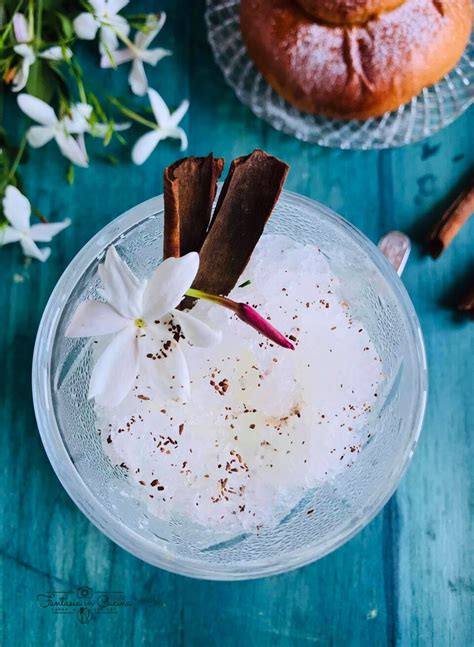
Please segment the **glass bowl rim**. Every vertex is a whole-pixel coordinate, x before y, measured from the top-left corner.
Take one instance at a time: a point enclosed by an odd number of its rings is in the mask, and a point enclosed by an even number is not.
[[[32,388],[34,409],[39,433],[50,463],[63,487],[80,510],[100,531],[122,548],[146,562],[174,573],[202,579],[230,581],[251,579],[288,572],[317,560],[334,551],[352,538],[375,517],[395,492],[411,460],[421,432],[427,401],[427,369],[425,347],[417,315],[406,289],[395,271],[379,250],[361,231],[329,208],[314,200],[293,192],[284,190],[280,197],[280,201],[298,204],[317,211],[347,233],[367,255],[380,272],[404,314],[413,352],[417,358],[418,373],[415,377],[418,388],[417,406],[411,413],[411,435],[400,464],[392,469],[391,478],[370,508],[353,525],[349,525],[323,544],[311,545],[296,551],[283,565],[278,559],[261,561],[249,570],[236,571],[203,563],[199,565],[191,560],[181,560],[163,550],[157,551],[155,542],[143,537],[114,517],[94,495],[76,469],[67,450],[55,415],[51,390],[51,360],[57,329],[64,307],[82,275],[113,241],[121,238],[126,232],[151,216],[163,211],[164,203],[162,195],[144,201],[123,213],[106,225],[85,244],[68,265],[58,281],[46,305],[37,333],[33,356],[32,373]]]

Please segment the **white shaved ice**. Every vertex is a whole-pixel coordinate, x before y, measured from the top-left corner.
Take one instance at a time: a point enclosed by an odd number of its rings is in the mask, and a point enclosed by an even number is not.
[[[327,260],[316,247],[302,245],[283,236],[264,235],[239,283],[250,280],[250,285],[235,288],[229,297],[252,305],[285,335],[295,340],[295,351],[277,347],[223,308],[199,300],[192,312],[223,332],[222,342],[216,347],[202,349],[183,344],[191,376],[191,398],[187,403],[153,398],[152,392],[139,380],[133,392],[115,409],[96,409],[104,449],[112,462],[125,470],[129,479],[136,482],[138,496],[144,497],[151,513],[162,519],[186,519],[209,528],[225,527],[228,532],[252,531],[276,525],[313,487],[351,466],[361,448],[362,430],[377,401],[377,389],[383,377],[381,360],[363,325],[351,316],[351,305],[342,300],[338,278],[332,274]]]

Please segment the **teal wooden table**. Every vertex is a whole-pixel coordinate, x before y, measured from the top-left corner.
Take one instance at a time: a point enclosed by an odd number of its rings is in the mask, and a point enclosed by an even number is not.
[[[474,396],[474,324],[457,319],[450,307],[458,289],[474,271],[474,220],[469,224],[439,261],[431,261],[416,246],[403,278],[418,311],[426,341],[430,375],[430,395],[424,428],[416,455],[396,494],[372,523],[348,544],[319,562],[283,576],[242,583],[215,583],[188,579],[163,572],[137,560],[110,542],[81,514],[63,490],[47,460],[35,425],[30,388],[31,357],[36,330],[47,299],[64,268],[85,242],[106,223],[130,207],[162,191],[161,169],[180,155],[175,144],[164,141],[141,169],[130,164],[127,150],[120,150],[121,164],[116,167],[96,159],[89,170],[78,170],[73,187],[64,182],[66,166],[53,145],[30,153],[31,162],[25,168],[24,181],[39,208],[54,220],[69,216],[74,224],[54,241],[52,257],[45,265],[25,263],[16,245],[0,250],[1,469],[0,552],[2,622],[0,640],[1,645],[59,645],[258,646],[286,647],[375,645],[466,647],[473,644],[472,604],[473,594],[472,520],[468,501],[472,491]],[[398,150],[379,152],[345,152],[304,144],[271,129],[237,101],[214,64],[206,39],[202,1],[170,0],[158,6],[150,2],[135,3],[142,9],[167,9],[168,19],[161,42],[175,52],[150,74],[151,82],[173,106],[188,95],[192,106],[183,124],[189,135],[189,154],[215,153],[228,160],[260,146],[292,164],[287,187],[325,203],[354,223],[374,242],[389,229],[403,229],[417,240],[459,189],[474,164],[474,116],[472,112],[427,141]],[[95,591],[122,591],[128,605],[111,614],[99,614],[82,624],[74,614],[60,615],[40,606],[36,597],[49,591],[73,591],[85,586]],[[108,92],[124,92],[126,70],[99,72],[93,56],[85,54],[85,64],[92,80],[106,79]],[[127,134],[132,142],[139,130]]]

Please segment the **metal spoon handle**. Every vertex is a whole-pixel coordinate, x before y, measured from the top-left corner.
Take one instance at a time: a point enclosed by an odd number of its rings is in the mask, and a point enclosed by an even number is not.
[[[411,242],[409,237],[404,233],[397,231],[390,231],[380,239],[378,246],[380,250],[392,265],[400,277],[402,275],[409,257],[411,249]]]

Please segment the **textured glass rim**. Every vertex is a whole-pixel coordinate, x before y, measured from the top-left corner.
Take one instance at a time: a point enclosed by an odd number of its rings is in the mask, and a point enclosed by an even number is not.
[[[402,105],[395,111],[387,112],[379,117],[373,117],[366,120],[351,120],[343,121],[317,115],[325,124],[333,124],[334,132],[330,136],[336,140],[340,135],[341,141],[333,141],[324,133],[315,134],[317,129],[305,128],[300,132],[296,131],[289,124],[262,106],[261,101],[257,104],[248,96],[248,92],[232,79],[231,71],[224,66],[222,53],[213,36],[214,28],[211,19],[211,12],[220,9],[230,9],[238,4],[241,0],[206,0],[205,18],[209,42],[215,62],[221,71],[226,82],[231,88],[241,103],[249,108],[255,116],[269,124],[276,130],[302,141],[323,147],[347,150],[381,150],[400,147],[418,142],[437,133],[458,119],[474,102],[474,93],[471,91],[469,98],[460,102],[456,97],[457,107],[446,116],[443,100],[443,82],[447,82],[451,96],[456,95],[449,80],[450,76],[460,75],[459,68],[468,51],[474,51],[474,32],[472,32],[467,48],[453,70],[435,84],[424,89],[407,103]],[[414,135],[415,110],[419,101],[425,106],[428,113],[432,112],[435,104],[442,115],[435,125],[425,125]],[[245,52],[247,67],[255,69],[254,85],[257,78],[261,80],[270,94],[278,95],[259,72],[242,41],[242,47]],[[409,134],[402,139],[396,141],[397,129],[406,111],[410,116]],[[303,119],[313,117],[308,113],[303,113],[279,96],[283,111],[287,114],[291,112],[300,115]],[[349,137],[342,139],[345,131],[349,131],[352,126],[359,135],[367,136],[363,143],[352,142]],[[371,139],[374,135],[368,131],[371,123],[378,123],[377,137]],[[474,63],[468,59],[467,66],[474,70]],[[432,89],[437,101],[432,101],[433,96],[427,96]],[[393,117],[394,123],[386,123]],[[380,131],[384,136],[380,140]],[[233,63],[238,58],[232,57]],[[218,8],[213,6],[219,2]]]
[[[240,571],[179,558],[161,549],[152,541],[143,537],[116,519],[103,504],[98,501],[77,471],[63,441],[54,411],[51,388],[51,359],[57,329],[64,307],[81,277],[104,249],[142,221],[163,211],[163,195],[148,200],[127,211],[100,230],[79,252],[64,271],[52,293],[43,313],[35,343],[32,371],[32,386],[35,414],[41,438],[50,462],[63,487],[78,507],[94,525],[119,546],[146,562],[174,573],[203,579],[218,580],[245,580],[287,572],[315,561],[335,550],[353,537],[374,518],[394,493],[411,460],[420,435],[426,406],[427,386],[427,370],[424,343],[418,319],[414,307],[406,290],[393,268],[370,240],[351,224],[320,203],[289,191],[282,191],[281,201],[315,210],[348,233],[377,267],[405,316],[412,351],[416,357],[417,373],[414,377],[417,388],[416,406],[411,413],[411,435],[402,460],[393,470],[385,488],[370,508],[350,526],[346,527],[330,541],[296,551],[282,564],[279,559],[252,564],[248,571],[244,568]]]

